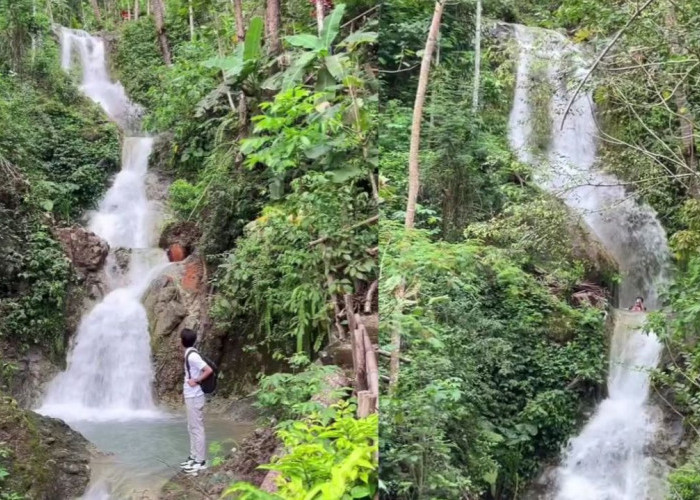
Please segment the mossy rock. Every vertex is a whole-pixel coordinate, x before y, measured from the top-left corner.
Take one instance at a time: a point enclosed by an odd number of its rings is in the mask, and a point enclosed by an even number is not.
[[[8,474],[0,483],[0,494],[13,493],[35,500],[59,500],[76,498],[83,494],[89,482],[90,476],[88,441],[80,434],[60,420],[42,416],[34,412],[20,408],[14,399],[0,394],[0,470],[4,469]]]

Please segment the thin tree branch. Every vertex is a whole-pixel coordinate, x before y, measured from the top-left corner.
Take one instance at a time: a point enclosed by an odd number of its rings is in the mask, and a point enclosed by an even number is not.
[[[648,6],[652,4],[655,0],[647,0],[630,18],[627,22],[617,33],[601,53],[591,67],[584,77],[580,82],[568,103],[562,118],[560,129],[563,130],[565,120],[575,100],[583,86],[601,61],[610,50],[613,47],[620,37],[632,23]]]

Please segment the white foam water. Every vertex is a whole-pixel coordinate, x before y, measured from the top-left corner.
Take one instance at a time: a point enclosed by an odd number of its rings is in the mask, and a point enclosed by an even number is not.
[[[583,90],[575,99],[562,128],[563,113],[589,63],[583,54],[561,34],[552,31],[515,25],[514,30],[519,49],[515,95],[509,123],[509,140],[520,160],[533,166],[537,183],[560,198],[579,215],[594,237],[599,240],[618,264],[622,279],[618,292],[619,303],[624,307],[632,304],[637,295],[644,296],[648,308],[659,307],[658,290],[667,280],[669,253],[666,235],[653,210],[626,191],[617,178],[597,168],[596,124],[591,94]],[[649,383],[648,369],[657,366],[662,349],[656,335],[643,333],[644,314],[618,311],[610,354],[609,395],[599,406],[580,434],[569,442],[557,474],[557,484],[549,497],[558,500],[654,500],[663,498],[652,479],[652,459],[647,452],[648,445],[653,441],[658,425],[648,404]],[[551,124],[549,146],[545,152],[538,152],[531,145],[536,143],[533,128],[535,113],[548,113]],[[539,69],[540,78],[553,89],[548,110],[533,109],[532,89],[538,84],[535,72]]]
[[[147,316],[141,301],[142,296],[151,281],[168,264],[164,252],[154,246],[159,214],[157,207],[148,200],[146,193],[146,174],[153,141],[148,137],[126,136],[123,143],[121,170],[90,219],[89,228],[109,243],[111,251],[119,247],[131,249],[129,272],[123,276],[117,266],[108,266],[108,284],[117,285],[81,319],[72,349],[67,360],[67,368],[51,382],[39,412],[64,419],[70,422],[138,419],[164,416],[156,408],[152,395],[153,374]],[[109,117],[125,129],[135,123],[131,120],[138,108],[129,101],[121,84],[110,81],[106,67],[104,41],[81,31],[61,28],[62,66],[69,71],[76,55],[83,73],[81,90],[90,98],[101,105]]]
[[[76,51],[79,57],[82,80],[80,89],[83,93],[102,107],[110,118],[122,128],[127,129],[138,123],[142,110],[139,106],[129,100],[123,87],[120,83],[111,81],[108,74],[104,42],[100,37],[95,37],[84,31],[60,27],[61,51],[61,66],[66,71],[70,71],[74,65],[74,58]]]

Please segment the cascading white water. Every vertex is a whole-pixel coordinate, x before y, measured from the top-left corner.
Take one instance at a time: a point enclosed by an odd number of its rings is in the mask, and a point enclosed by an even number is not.
[[[89,228],[108,242],[111,249],[122,248],[130,249],[129,273],[124,276],[116,276],[120,271],[108,270],[110,284],[120,284],[83,317],[78,328],[75,344],[67,359],[67,369],[52,380],[39,412],[71,421],[90,420],[128,419],[159,415],[152,399],[151,383],[153,379],[147,317],[141,298],[152,278],[168,264],[163,252],[154,246],[159,212],[146,196],[146,177],[152,138],[133,136],[125,136],[122,153],[122,168],[90,219]],[[121,85],[110,81],[106,68],[104,41],[84,32],[62,28],[62,64],[65,70],[71,70],[74,52],[78,54],[83,73],[81,90],[89,97],[101,105],[110,118],[130,133],[138,110],[127,98]]]
[[[509,126],[510,143],[520,160],[533,166],[538,184],[558,196],[583,219],[593,234],[617,261],[622,279],[618,293],[620,305],[631,305],[637,295],[644,296],[648,308],[658,307],[658,289],[665,283],[669,259],[666,235],[653,210],[635,199],[614,176],[596,169],[596,126],[590,93],[581,92],[574,102],[561,129],[563,113],[576,85],[586,70],[587,61],[575,46],[557,32],[515,25],[514,29],[519,48],[516,88]],[[610,356],[608,395],[579,435],[571,440],[557,474],[557,483],[551,497],[560,500],[640,500],[661,498],[651,483],[651,458],[646,453],[647,447],[653,440],[658,426],[648,405],[649,380],[646,369],[657,365],[662,347],[655,335],[642,333],[644,315],[618,311]],[[536,143],[533,133],[535,113],[545,113],[552,123],[547,152],[537,152],[531,145]],[[548,110],[533,109],[531,97],[534,85],[549,84],[554,91]]]
[[[61,66],[66,71],[70,71],[73,65],[73,54],[77,51],[81,60],[82,78],[80,90],[91,99],[99,104],[113,121],[125,129],[129,129],[131,125],[137,123],[141,113],[141,108],[129,100],[122,85],[118,82],[112,82],[108,74],[104,40],[98,37],[94,37],[82,30],[74,30],[60,27],[61,47]]]

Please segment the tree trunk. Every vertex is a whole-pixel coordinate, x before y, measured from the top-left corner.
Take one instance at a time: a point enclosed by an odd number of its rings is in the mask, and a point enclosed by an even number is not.
[[[476,3],[475,43],[475,58],[472,104],[472,111],[475,115],[478,109],[479,101],[480,73],[481,45],[481,13],[482,9],[481,0],[477,0]]]
[[[95,16],[98,22],[101,22],[102,18],[99,6],[97,2],[97,0],[90,0],[90,3],[92,7]]]
[[[190,40],[194,42],[194,17],[192,0],[188,0],[188,10],[189,18]]]
[[[266,5],[266,32],[268,49],[268,53],[273,55],[279,53],[281,49],[281,44],[279,35],[280,25],[280,0],[267,0]]]
[[[169,45],[166,34],[164,18],[165,12],[165,8],[162,0],[151,0],[152,4],[157,34],[164,61],[167,65],[172,65],[172,59]]]
[[[324,9],[323,0],[315,0],[315,5],[317,24],[319,37],[322,31],[324,19]]]
[[[408,199],[405,220],[405,228],[410,229],[414,228],[417,198],[419,187],[419,158],[421,123],[432,58],[439,32],[444,0],[438,0],[435,4],[434,12],[422,60],[418,85],[413,112],[409,157],[409,186]]]
[[[434,12],[422,59],[419,79],[414,106],[411,133],[409,156],[409,188],[405,222],[406,229],[413,229],[415,224],[415,217],[417,198],[419,187],[419,158],[421,123],[433,52],[436,45],[444,5],[442,0],[438,0],[435,4]],[[390,387],[393,391],[398,381],[401,340],[400,330],[395,329],[391,335],[392,349],[390,363]],[[405,283],[401,283],[397,292],[397,299],[402,303],[405,293]]]
[[[138,21],[139,20],[140,12],[140,0],[135,0],[134,3],[134,20]]]
[[[682,145],[684,159],[690,171],[697,174],[698,170],[698,165],[697,152],[694,137],[694,118],[690,111],[690,106],[687,97],[687,86],[683,83],[675,90],[674,99],[678,114],[680,134]],[[676,30],[677,26],[677,22],[674,4],[669,2],[666,19],[666,27],[668,30],[668,37],[670,41],[671,54],[674,56],[682,56],[684,52]],[[690,193],[694,199],[700,199],[700,180],[695,176],[691,178],[690,187]]]
[[[243,41],[245,37],[245,26],[242,7],[242,0],[232,0],[234,11],[236,23],[236,31],[239,42]]]
[[[51,22],[52,25],[54,22],[54,20],[52,10],[52,3],[50,0],[46,2],[46,6],[50,22]]]

